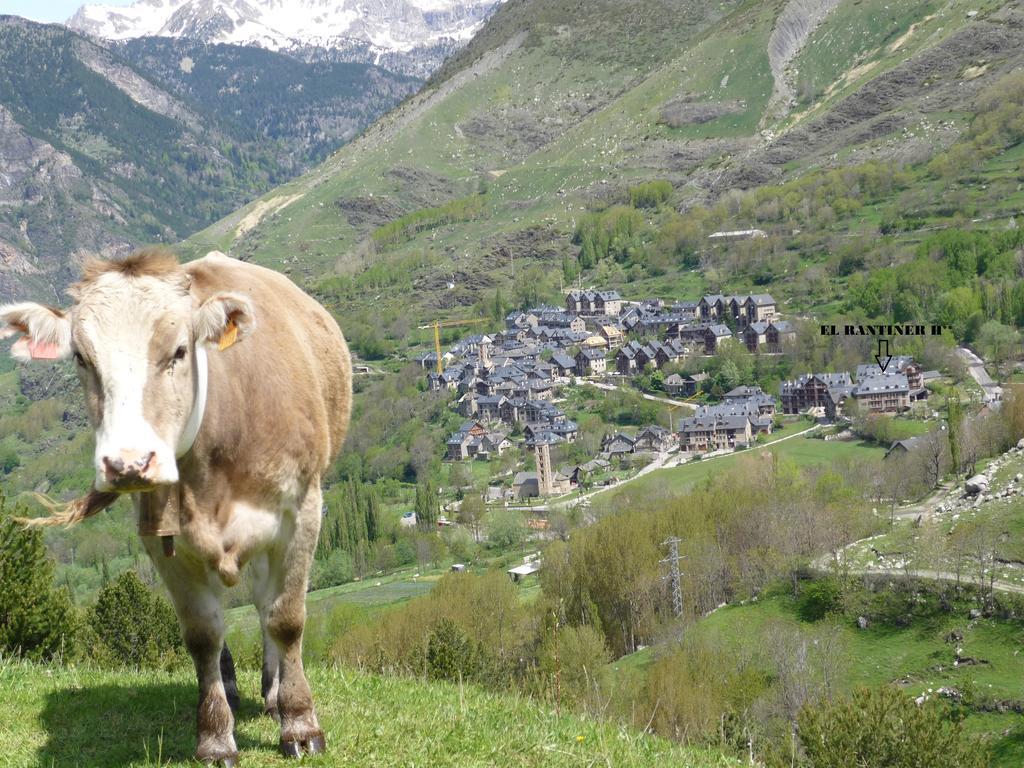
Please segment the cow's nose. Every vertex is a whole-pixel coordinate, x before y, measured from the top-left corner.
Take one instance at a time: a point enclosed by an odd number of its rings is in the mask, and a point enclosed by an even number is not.
[[[120,456],[104,457],[102,461],[106,478],[110,483],[122,482],[130,480],[148,479],[147,472],[151,467],[155,455],[152,451],[140,456],[136,451],[123,451]]]

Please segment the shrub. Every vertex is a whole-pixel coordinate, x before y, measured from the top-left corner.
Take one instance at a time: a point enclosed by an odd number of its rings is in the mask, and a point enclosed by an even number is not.
[[[559,697],[564,701],[582,704],[589,711],[595,713],[600,711],[604,703],[602,694],[607,689],[611,656],[602,633],[592,626],[563,627],[549,633],[545,638],[539,651],[538,666],[543,687],[548,696],[552,698]]]
[[[931,701],[920,706],[894,688],[884,687],[877,689],[859,689],[850,699],[829,702],[813,707],[805,707],[798,716],[799,738],[810,768],[847,768],[851,766],[876,766],[888,768],[915,768],[922,765],[931,768],[981,768],[988,765],[988,751],[975,740],[964,736],[961,724],[952,721],[940,703]]]
[[[89,622],[96,634],[100,645],[98,659],[105,664],[153,668],[166,668],[176,666],[185,660],[184,647],[175,613],[167,600],[150,591],[133,571],[127,571],[102,589],[90,613]]]
[[[666,180],[658,180],[640,184],[629,188],[630,205],[635,208],[656,208],[668,200],[673,191],[672,184]]]
[[[830,579],[824,579],[812,583],[804,587],[798,599],[797,611],[800,617],[805,621],[811,622],[820,620],[830,613],[839,610],[841,602],[841,589],[835,581]]]
[[[395,543],[394,549],[395,559],[398,564],[404,566],[416,562],[417,557],[415,548],[413,544],[407,536],[401,536]]]
[[[441,619],[432,631],[427,645],[426,658],[427,675],[432,679],[454,681],[467,680],[473,677],[477,669],[476,655],[471,641],[461,629],[450,619]]]

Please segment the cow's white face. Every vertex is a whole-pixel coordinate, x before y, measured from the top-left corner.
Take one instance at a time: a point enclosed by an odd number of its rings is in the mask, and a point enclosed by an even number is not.
[[[189,277],[179,268],[133,272],[101,268],[71,291],[76,303],[66,312],[34,304],[19,304],[0,307],[0,333],[22,333],[11,352],[18,359],[62,359],[72,356],[84,388],[89,415],[96,432],[95,487],[98,491],[143,491],[178,482],[177,451],[196,401],[198,373],[196,345],[228,346],[252,328],[252,312],[247,299],[233,294],[216,294],[200,306],[189,292]]]

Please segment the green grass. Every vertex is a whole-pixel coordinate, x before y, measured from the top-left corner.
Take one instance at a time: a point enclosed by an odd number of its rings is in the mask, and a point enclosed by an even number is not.
[[[524,698],[486,693],[476,688],[366,675],[345,670],[312,667],[307,670],[328,745],[328,754],[304,760],[302,765],[378,767],[449,766],[460,768],[511,768],[545,766],[555,768],[602,765],[630,768],[731,766],[739,764],[711,751],[680,749],[663,740],[566,714],[558,715]],[[0,665],[0,690],[4,695],[6,715],[0,728],[0,750],[4,767],[21,768],[36,766],[111,768],[193,765],[196,688],[192,670],[170,673],[101,671],[89,668],[49,668],[19,663]],[[278,727],[261,713],[258,672],[244,672],[238,677],[243,700],[235,723],[242,764],[251,768],[296,764],[277,756]]]
[[[905,418],[897,418],[890,421],[890,436],[893,441],[905,439],[926,434],[934,424],[922,420]]]
[[[867,459],[880,458],[885,454],[883,448],[858,441],[827,441],[809,436],[785,438],[809,428],[811,423],[802,420],[786,423],[784,427],[773,432],[768,442],[736,453],[689,462],[681,466],[654,471],[630,483],[622,489],[621,493],[640,494],[653,491],[666,492],[682,492],[703,481],[713,474],[727,471],[743,458],[762,451],[771,451],[802,466],[823,465],[842,459]]]
[[[912,696],[945,686],[961,689],[972,680],[980,696],[1006,700],[1024,700],[1024,630],[1019,625],[990,619],[970,620],[964,613],[940,614],[925,621],[918,621],[905,628],[873,626],[861,631],[849,620],[835,625],[842,637],[843,655],[834,661],[841,690],[850,691],[858,686],[874,686],[895,683]],[[728,637],[753,647],[766,640],[771,627],[781,623],[800,628],[813,627],[797,618],[795,599],[785,596],[721,609],[696,624],[691,632],[705,638]],[[996,756],[992,766],[1019,766],[1024,758],[1024,720],[1020,717],[974,712],[966,720],[967,731],[991,738]],[[955,646],[944,640],[952,629],[962,631],[965,640],[958,644],[963,655],[987,660],[987,664],[954,667],[953,662]],[[615,666],[630,669],[621,659]]]

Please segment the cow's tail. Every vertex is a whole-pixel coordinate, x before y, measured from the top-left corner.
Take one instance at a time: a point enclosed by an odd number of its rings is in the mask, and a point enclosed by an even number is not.
[[[116,501],[120,494],[112,492],[101,492],[92,487],[87,495],[69,502],[57,502],[42,494],[36,493],[31,495],[50,513],[46,516],[35,518],[15,518],[15,521],[23,525],[36,528],[63,525],[69,527],[77,524],[109,507]]]

